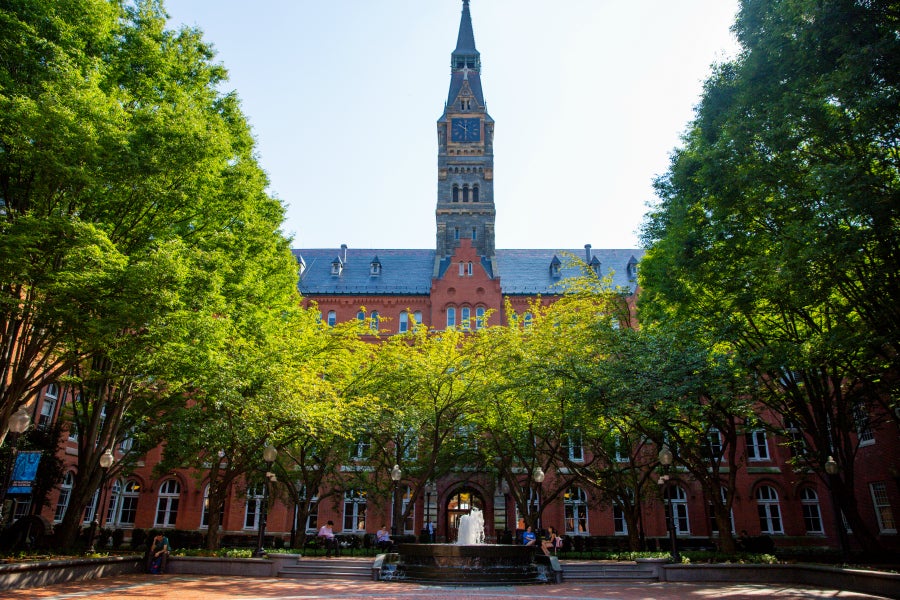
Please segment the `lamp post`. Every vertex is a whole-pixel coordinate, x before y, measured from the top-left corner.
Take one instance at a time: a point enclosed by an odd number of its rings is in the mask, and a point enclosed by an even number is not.
[[[392,519],[392,530],[391,534],[393,538],[397,535],[398,527],[398,522],[400,518],[400,510],[399,483],[402,476],[402,472],[398,464],[395,464],[390,472],[390,476],[393,483],[393,496]]]
[[[436,493],[436,485],[434,481],[428,481],[425,486],[426,503],[425,508],[425,529],[427,537],[426,540],[430,543],[434,542],[430,516],[430,508],[431,496]]]
[[[541,498],[542,484],[546,476],[539,464],[533,471],[532,478],[537,484],[538,490],[538,509],[536,523],[539,532],[541,528],[541,516],[543,507]]]
[[[12,480],[12,472],[14,468],[17,451],[17,444],[19,435],[27,429],[31,422],[31,417],[24,407],[22,407],[8,419],[8,429],[10,433],[10,443],[12,447],[5,468],[4,477],[0,491],[0,528],[6,516],[3,513],[7,492]]]
[[[263,459],[266,465],[265,477],[263,483],[263,496],[262,505],[260,509],[258,533],[257,548],[254,554],[257,557],[261,557],[265,554],[263,550],[268,508],[268,487],[270,482],[276,482],[275,474],[270,471],[271,467],[277,456],[277,451],[272,445],[266,445],[263,451]]]
[[[100,488],[99,502],[92,521],[89,536],[89,552],[94,554],[95,548],[97,531],[100,524],[100,520],[106,511],[104,507],[106,492],[105,488],[108,470],[112,466],[114,459],[111,449],[108,448],[101,456],[99,460],[99,464],[103,472],[101,479]]]
[[[824,465],[825,472],[828,476],[829,484],[829,489],[835,525],[835,529],[838,535],[839,545],[842,559],[846,561],[849,555],[849,540],[843,522],[840,508],[837,502],[837,496],[835,490],[840,468],[832,456],[828,456],[827,460]]]
[[[674,456],[667,446],[663,446],[659,453],[658,458],[660,463],[663,468],[664,474],[659,477],[658,482],[664,498],[667,526],[670,540],[672,561],[676,562],[680,562],[680,556],[677,547],[677,541],[675,525],[675,517],[673,510],[671,499],[671,494],[666,491],[671,477],[669,473],[674,461]]]

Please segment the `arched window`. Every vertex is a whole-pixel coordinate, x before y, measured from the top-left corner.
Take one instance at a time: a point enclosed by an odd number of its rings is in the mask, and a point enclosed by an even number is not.
[[[524,325],[525,329],[530,329],[532,325],[533,318],[532,313],[528,312],[526,312],[524,316]]]
[[[809,487],[802,488],[800,495],[805,528],[808,534],[824,534],[818,497],[816,491]]]
[[[676,535],[690,535],[690,528],[688,514],[687,495],[684,489],[678,485],[669,485],[665,491],[665,498],[671,502],[671,510],[674,517]]]
[[[201,520],[201,528],[208,528],[209,526],[210,517],[209,506],[210,502],[209,498],[210,486],[207,484],[204,489],[203,508]],[[224,511],[224,504],[220,507],[219,518],[219,530],[224,530],[224,525],[225,514]]]
[[[565,533],[568,535],[588,535],[589,531],[588,526],[587,496],[583,489],[578,487],[570,487],[566,492],[564,497],[565,513]]]
[[[74,482],[74,473],[68,470],[60,486],[60,491],[54,515],[54,523],[58,523],[62,521],[68,506],[71,492]]]
[[[336,325],[336,311],[332,310],[327,313],[327,322],[328,326],[333,327]]]
[[[485,311],[484,307],[476,307],[476,323],[475,325],[476,329],[480,329],[484,327],[485,323],[484,322]]]
[[[415,327],[422,325],[422,312],[420,311],[416,311],[413,313],[413,317],[415,322]]]
[[[318,530],[318,515],[319,499],[316,494],[311,498],[307,499],[307,488],[298,481],[296,484],[298,492],[298,496],[301,502],[308,502],[307,509],[307,516],[305,526],[305,532],[315,534]]]
[[[404,333],[408,331],[409,325],[409,316],[408,312],[400,312],[399,319],[399,332]]]
[[[177,518],[180,496],[180,485],[176,479],[168,479],[160,486],[154,525],[158,527],[175,527]]]
[[[360,321],[364,321],[366,318],[366,314],[364,310],[360,310],[357,314],[357,319]]]
[[[98,486],[85,508],[83,516],[83,524],[86,525],[90,524],[98,513],[101,490]],[[97,519],[101,518],[98,514]]]
[[[345,492],[344,501],[344,513],[343,532],[365,532],[366,528],[366,518],[367,500],[365,491],[352,489]]]
[[[58,398],[58,387],[54,382],[47,386],[44,397],[37,426],[40,429],[44,429],[50,426],[52,422]]]
[[[261,510],[263,509],[264,491],[264,484],[258,483],[248,489],[247,494],[245,508],[245,518],[243,528],[247,530],[257,530],[259,526]]]
[[[766,534],[778,534],[783,533],[783,528],[777,491],[770,486],[762,485],[756,489],[756,497],[758,508],[758,513],[761,533]]]
[[[473,186],[472,198],[472,202],[476,203],[479,202],[479,187],[480,186],[477,185]]]
[[[453,307],[447,307],[447,326],[448,328],[456,326],[456,309]]]
[[[374,331],[378,331],[380,326],[380,322],[379,315],[378,311],[372,311],[370,325],[370,329]]]
[[[712,500],[710,501],[709,506],[710,530],[713,535],[719,535],[720,532],[718,522],[715,517],[715,511]],[[734,533],[734,524],[733,507],[729,514],[729,521],[728,528],[730,532]],[[720,498],[723,505],[726,501],[727,495],[727,489],[724,487],[720,487]]]
[[[118,515],[118,510],[122,492],[122,484],[120,480],[114,481],[109,493],[109,502],[107,506],[105,523],[104,521],[103,525],[105,527],[113,526]]]
[[[469,185],[467,185],[463,187],[463,200],[464,204],[469,202],[470,190],[468,186]]]
[[[459,202],[459,186],[455,184],[454,184],[452,188],[452,202],[457,203]]]
[[[470,307],[462,307],[461,310],[461,314],[460,325],[464,330],[468,330],[470,327]]]

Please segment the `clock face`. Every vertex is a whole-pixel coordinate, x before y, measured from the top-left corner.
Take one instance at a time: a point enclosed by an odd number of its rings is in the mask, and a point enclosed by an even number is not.
[[[454,142],[476,142],[480,140],[481,124],[479,118],[456,118],[451,120],[451,140]]]

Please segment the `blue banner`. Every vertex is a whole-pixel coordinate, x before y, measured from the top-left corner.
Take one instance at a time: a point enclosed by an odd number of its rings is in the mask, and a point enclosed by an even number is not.
[[[10,484],[7,494],[30,494],[37,472],[42,452],[38,451],[30,451],[28,452],[20,452],[17,454]]]

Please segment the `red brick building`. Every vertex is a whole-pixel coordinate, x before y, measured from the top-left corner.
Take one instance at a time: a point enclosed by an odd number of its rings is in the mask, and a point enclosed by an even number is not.
[[[334,323],[359,318],[374,318],[386,332],[404,332],[412,327],[411,319],[437,330],[470,322],[477,328],[487,324],[483,317],[492,311],[494,323],[502,323],[504,298],[522,315],[537,295],[550,302],[560,289],[556,285],[571,273],[564,260],[567,252],[578,256],[600,274],[612,273],[614,283],[633,302],[640,249],[595,249],[577,244],[569,249],[495,249],[495,222],[493,150],[494,122],[486,110],[468,0],[464,0],[447,101],[437,124],[438,156],[435,248],[428,249],[359,249],[346,246],[294,251],[300,267],[299,287],[306,303],[315,302],[327,322]],[[786,439],[759,429],[746,434],[739,444],[740,469],[732,518],[734,532],[771,536],[779,546],[837,546],[837,528],[827,486],[813,474],[795,471],[788,462],[791,457]],[[103,497],[102,523],[108,528],[172,528],[204,531],[205,484],[184,471],[154,478],[151,473],[161,454],[158,449],[149,453],[136,471],[99,491],[83,522],[90,523]],[[496,539],[503,529],[516,529],[521,519],[507,491],[487,474],[459,480],[446,476],[421,498],[403,529],[409,533],[419,533],[428,519],[435,522],[438,539],[454,540],[456,519],[474,506],[484,509],[488,539]],[[900,501],[900,438],[896,415],[888,415],[876,429],[864,432],[859,451],[857,500],[865,518],[887,546],[898,547],[893,509]],[[373,533],[382,523],[391,523],[390,502],[349,496],[342,501],[321,503],[307,523],[294,523],[294,508],[276,502],[267,520],[267,535],[287,541],[293,530],[313,531],[327,520],[334,520],[337,531],[356,534]],[[571,538],[595,536],[626,537],[627,529],[618,509],[587,488],[572,487],[561,499],[545,506],[542,519]],[[707,503],[698,486],[683,473],[675,472],[672,500],[678,537],[703,543],[717,536]],[[259,524],[260,494],[236,488],[224,507],[223,534],[254,534]],[[33,408],[35,423],[45,424],[55,419],[64,400],[61,389],[50,385]],[[643,527],[647,538],[666,539],[666,526],[660,497],[643,505]],[[57,523],[64,512],[75,471],[71,470],[43,516]],[[28,497],[16,497],[16,514],[28,514]],[[62,453],[70,459],[76,451],[73,443],[66,443]]]

